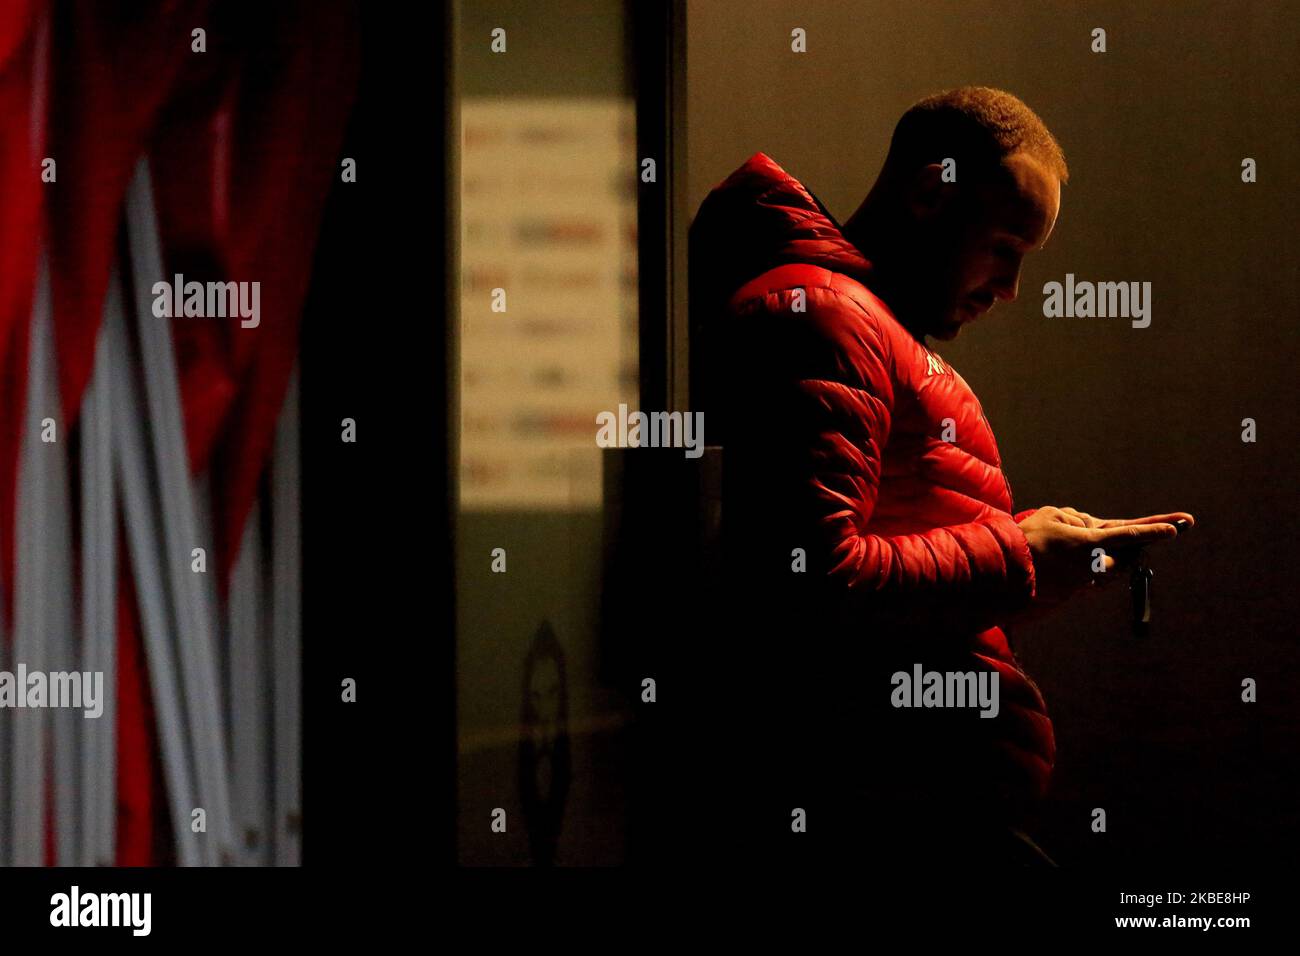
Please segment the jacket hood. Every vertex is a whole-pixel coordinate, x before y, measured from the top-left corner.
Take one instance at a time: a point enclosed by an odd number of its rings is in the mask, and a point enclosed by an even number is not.
[[[700,207],[689,231],[691,309],[703,318],[714,313],[746,282],[777,266],[795,263],[818,265],[866,282],[871,270],[870,264],[843,235],[840,225],[814,195],[767,155],[759,151],[711,191]]]

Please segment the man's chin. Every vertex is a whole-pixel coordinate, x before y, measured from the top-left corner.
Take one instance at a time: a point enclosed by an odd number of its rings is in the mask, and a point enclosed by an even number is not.
[[[953,319],[938,324],[930,330],[930,335],[937,339],[945,341],[950,341],[956,338],[959,334],[965,322],[958,319]]]

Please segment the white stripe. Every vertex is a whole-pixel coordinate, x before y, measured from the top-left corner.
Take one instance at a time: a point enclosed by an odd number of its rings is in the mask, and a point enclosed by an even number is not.
[[[301,677],[301,536],[298,375],[296,371],[291,376],[283,409],[277,427],[272,468],[272,624],[274,699],[276,866],[295,866],[301,863]]]
[[[57,420],[57,442],[45,445],[47,490],[47,564],[43,581],[45,626],[48,644],[49,671],[81,671],[81,648],[73,613],[75,592],[71,534],[71,505],[68,470],[69,430],[61,412],[52,333],[49,342],[51,360],[47,368],[46,392],[52,417]],[[79,724],[85,723],[84,710],[73,707],[60,707],[51,711],[53,735],[53,801],[56,866],[76,866],[79,861],[79,752],[85,743]]]
[[[13,668],[25,665],[29,672],[47,670],[44,581],[47,562],[44,520],[47,510],[46,446],[40,440],[40,421],[46,417],[60,418],[56,406],[51,404],[47,390],[52,360],[52,324],[48,263],[44,249],[40,255],[29,346],[26,409],[18,479]],[[44,865],[46,725],[47,709],[22,709],[6,715],[13,727],[12,772],[14,781],[12,812],[13,866]]]
[[[108,334],[102,327],[97,342],[94,373],[84,396],[81,414],[82,628],[86,672],[103,672],[103,709],[100,718],[83,720],[81,815],[83,827],[80,860],[82,866],[113,866],[116,853],[116,649],[117,553],[110,422],[112,403],[109,364],[113,357],[108,347]],[[105,300],[104,321],[107,325],[110,306],[121,309],[117,274],[110,279],[111,294]]]
[[[156,713],[178,862],[185,867],[203,863],[200,847],[190,825],[190,812],[194,806],[188,745],[170,636],[173,629],[157,555],[159,539],[141,425],[144,419],[143,404],[131,375],[129,360],[130,349],[119,282],[111,282],[106,307],[111,362],[113,447],[128,538],[128,547],[139,606],[154,707]]]
[[[126,216],[137,321],[153,442],[153,463],[162,498],[164,573],[177,612],[179,653],[197,785],[197,806],[205,809],[206,835],[200,842],[207,865],[234,862],[233,828],[230,812],[228,759],[215,656],[216,616],[203,583],[191,569],[191,549],[200,546],[211,552],[211,542],[199,541],[183,426],[178,382],[170,335],[170,320],[156,318],[152,311],[152,285],[163,278],[163,263],[147,160],[142,157],[127,193]]]

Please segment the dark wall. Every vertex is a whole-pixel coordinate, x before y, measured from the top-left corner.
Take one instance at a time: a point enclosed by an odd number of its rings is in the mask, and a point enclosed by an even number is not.
[[[1298,736],[1295,570],[1297,290],[1297,109],[1300,105],[1300,9],[1287,2],[1063,5],[1034,2],[857,3],[754,0],[743,5],[693,3],[689,8],[690,208],[751,153],[762,149],[812,190],[842,223],[874,181],[897,118],[916,98],[945,87],[975,83],[1008,89],[1041,114],[1064,148],[1071,172],[1053,238],[1026,263],[1019,296],[940,349],[976,390],[997,433],[1018,506],[1067,505],[1107,518],[1185,509],[1198,517],[1193,534],[1153,551],[1155,618],[1150,638],[1134,641],[1127,624],[1127,595],[1117,588],[1019,633],[1017,651],[1047,697],[1058,735],[1058,772],[1035,832],[1061,863],[1280,858],[1292,854],[1297,820],[1294,758]],[[1135,330],[1126,319],[1044,318],[1042,286],[1069,273],[1083,280],[1153,282],[1151,327]],[[1109,833],[1089,830],[1093,807],[1107,809]],[[807,30],[807,54],[790,52],[790,30]],[[1106,29],[1108,53],[1091,53],[1091,30]],[[1242,703],[1241,681],[1258,681],[1259,703]],[[1258,183],[1240,181],[1245,156],[1258,162]],[[1240,440],[1245,417],[1258,422],[1258,442]]]
[[[443,189],[450,174],[441,81],[448,59],[446,6],[433,4],[400,20],[374,5],[363,11],[361,85],[341,154],[358,159],[357,183],[336,183],[326,209],[303,323],[301,365],[303,480],[303,864],[360,868],[362,872],[415,859],[449,860],[454,854],[455,784],[450,756],[455,703],[452,605],[455,594],[448,510],[455,446],[447,426],[448,399],[446,365],[452,344],[442,318],[449,282],[439,267],[449,252]],[[415,817],[432,820],[421,846],[422,857],[413,855],[408,832]],[[357,443],[341,442],[342,419],[356,420]],[[356,703],[341,703],[341,681],[356,680]]]

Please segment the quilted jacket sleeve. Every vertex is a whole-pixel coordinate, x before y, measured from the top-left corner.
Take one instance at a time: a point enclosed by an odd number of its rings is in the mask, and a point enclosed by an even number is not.
[[[858,306],[845,334],[844,302],[832,299],[832,315],[813,316],[804,331],[816,340],[808,350],[794,350],[796,364],[804,366],[793,380],[783,428],[800,500],[801,526],[812,536],[808,570],[815,572],[850,612],[862,612],[878,620],[926,630],[983,630],[1023,606],[1034,596],[1034,571],[1027,541],[1010,514],[994,511],[972,522],[938,527],[917,534],[881,535],[869,531],[880,485],[883,450],[889,438],[894,407],[892,356],[877,322],[864,318]]]

